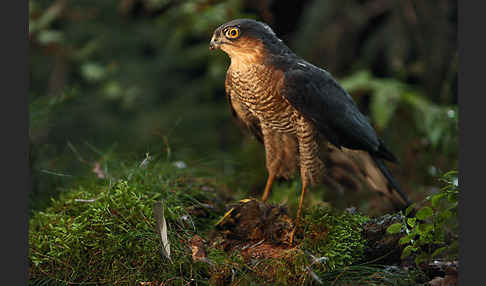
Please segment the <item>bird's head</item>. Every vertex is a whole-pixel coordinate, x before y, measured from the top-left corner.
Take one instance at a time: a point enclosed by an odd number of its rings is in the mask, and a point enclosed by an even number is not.
[[[266,53],[271,53],[278,46],[283,44],[277,37],[271,28],[267,24],[251,19],[236,19],[219,26],[214,32],[211,39],[209,48],[212,50],[220,49],[229,55],[233,63],[234,62],[249,63],[260,60],[264,57]]]

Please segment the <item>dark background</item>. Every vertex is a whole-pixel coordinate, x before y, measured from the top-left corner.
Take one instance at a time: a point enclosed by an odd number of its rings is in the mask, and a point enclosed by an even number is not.
[[[265,21],[289,47],[306,60],[331,72],[353,96],[381,136],[400,159],[401,165],[390,167],[411,198],[417,200],[435,191],[438,185],[437,178],[442,173],[458,167],[457,117],[457,78],[458,58],[456,1],[351,1],[179,1],[147,0],[99,1],[29,1],[29,78],[29,131],[31,175],[33,180],[32,208],[41,208],[44,201],[77,178],[92,172],[94,161],[106,168],[114,154],[121,154],[128,159],[143,159],[147,153],[165,156],[228,178],[228,184],[246,189],[250,193],[263,188],[265,177],[263,147],[237,129],[231,118],[224,93],[224,79],[229,60],[222,52],[209,52],[208,44],[214,29],[221,24],[234,18],[247,17]]]

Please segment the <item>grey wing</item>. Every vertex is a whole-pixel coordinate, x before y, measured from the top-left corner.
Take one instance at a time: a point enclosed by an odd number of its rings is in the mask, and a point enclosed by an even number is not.
[[[284,77],[281,89],[281,95],[295,108],[315,124],[322,134],[335,146],[353,149],[365,150],[378,157],[392,161],[397,161],[396,157],[386,148],[381,140],[377,136],[374,130],[367,119],[360,111],[351,97],[332,77],[328,72],[308,64],[304,65],[298,65],[294,68],[286,71]]]
[[[257,139],[259,141],[263,144],[263,136],[261,128],[259,119],[251,114],[247,107],[234,96],[235,91],[233,90],[231,82],[231,76],[226,76],[225,86],[226,94],[229,106],[231,110],[233,116],[236,120],[239,125],[245,129],[249,130]]]

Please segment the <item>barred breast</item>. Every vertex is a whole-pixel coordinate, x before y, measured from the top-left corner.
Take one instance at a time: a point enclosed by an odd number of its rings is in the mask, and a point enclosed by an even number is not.
[[[287,178],[295,169],[297,159],[302,179],[305,185],[315,185],[321,182],[324,168],[324,164],[319,157],[319,149],[318,132],[313,124],[302,115],[284,98],[279,93],[279,86],[284,78],[280,70],[266,68],[264,65],[253,65],[243,70],[235,70],[229,69],[227,75],[230,79],[231,85],[231,96],[236,98],[238,102],[245,105],[249,112],[259,120],[264,136],[267,160],[267,167],[270,173],[275,173]]]
[[[248,109],[255,116],[260,119],[261,124],[273,130],[283,133],[290,133],[294,134],[296,131],[296,121],[298,114],[296,110],[283,98],[278,94],[276,86],[282,77],[278,70],[269,69],[262,65],[254,65],[243,71],[229,69],[227,75],[231,77],[232,87],[232,93],[237,97],[239,101],[246,105]]]

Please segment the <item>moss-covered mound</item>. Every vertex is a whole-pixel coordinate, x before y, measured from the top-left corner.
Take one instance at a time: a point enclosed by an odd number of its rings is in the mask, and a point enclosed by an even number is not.
[[[136,166],[124,169],[118,179],[100,180],[96,183],[86,183],[65,191],[57,199],[53,199],[50,207],[43,211],[35,212],[30,219],[29,239],[30,247],[30,281],[56,281],[60,284],[90,282],[125,285],[146,281],[162,281],[170,279],[178,283],[192,279],[204,281],[208,277],[194,268],[190,254],[190,247],[187,243],[194,234],[207,232],[223,212],[222,191],[215,192],[215,187],[209,180],[188,175],[188,171],[182,170],[166,162],[159,162],[145,168]],[[165,216],[168,224],[172,263],[161,256],[161,245],[155,229],[153,207],[154,201],[162,201],[165,207]]]
[[[396,281],[406,281],[404,273],[379,266],[356,264],[363,262],[363,250],[366,244],[361,228],[367,218],[358,214],[332,211],[322,207],[313,207],[304,212],[303,224],[297,235],[296,245],[290,247],[286,242],[287,233],[293,226],[293,219],[284,206],[264,204],[254,199],[238,201],[228,195],[227,190],[213,179],[202,176],[195,170],[165,161],[159,161],[143,166],[135,164],[114,170],[103,179],[92,179],[64,190],[58,198],[52,200],[48,208],[33,213],[30,220],[29,243],[30,281],[31,285],[61,285],[84,284],[119,285],[176,285],[259,285],[318,284],[349,285],[373,283],[377,285],[394,285]],[[170,245],[170,260],[164,256],[160,237],[156,230],[153,205],[157,200],[162,202],[168,229],[167,235]]]

